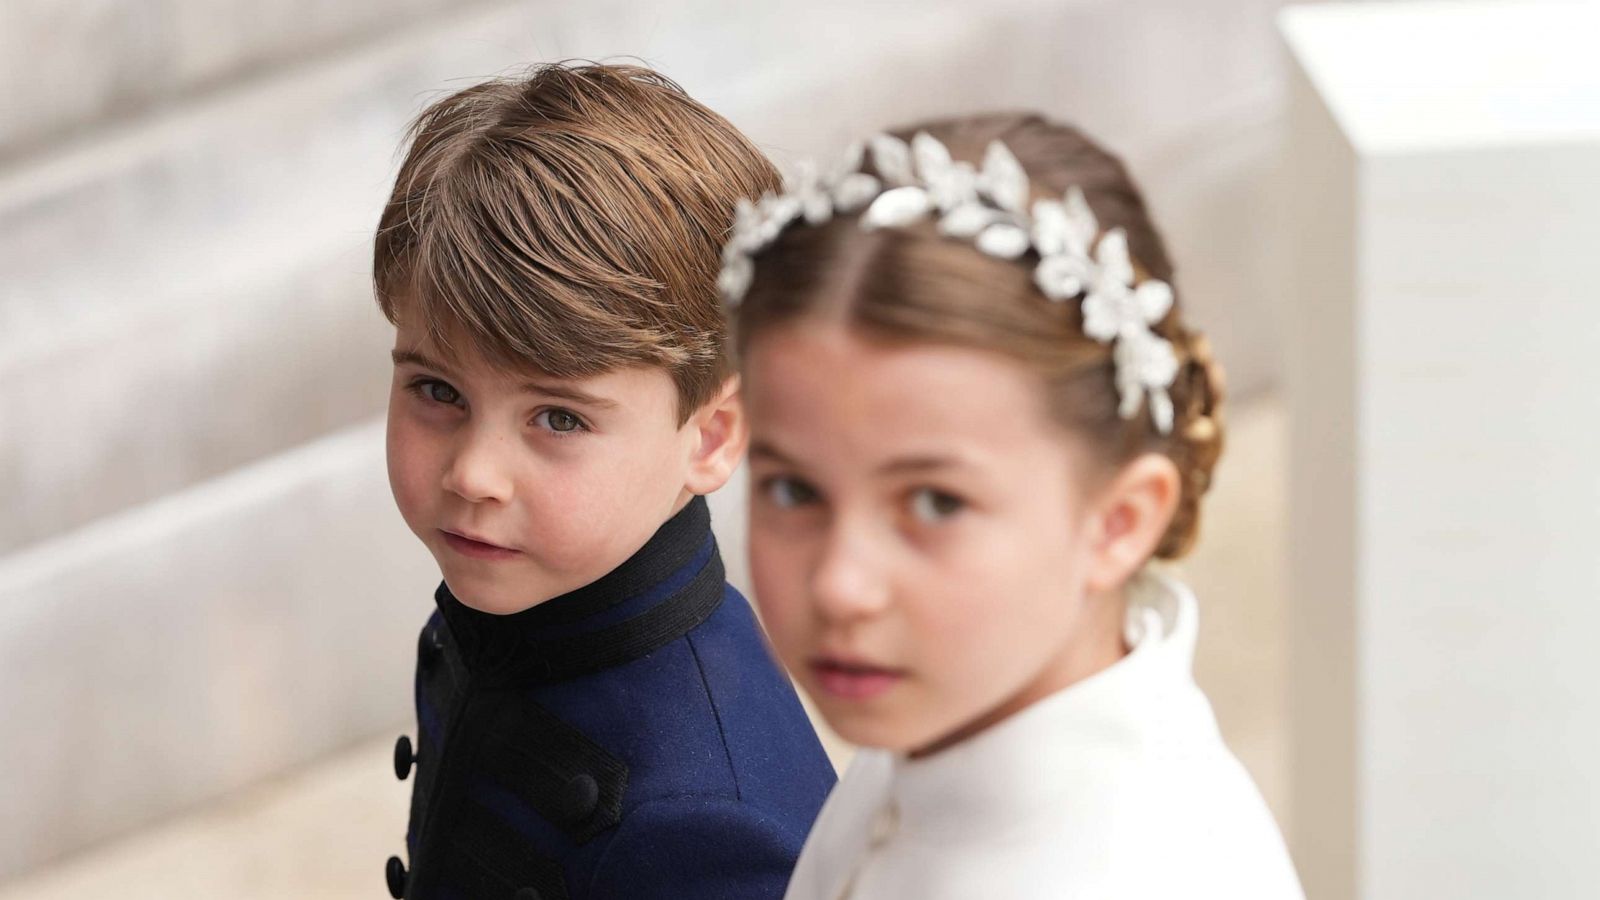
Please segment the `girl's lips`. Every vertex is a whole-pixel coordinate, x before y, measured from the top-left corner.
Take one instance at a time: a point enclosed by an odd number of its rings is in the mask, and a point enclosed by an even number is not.
[[[821,689],[832,696],[850,700],[865,700],[881,695],[900,682],[906,676],[903,671],[841,661],[828,658],[813,659],[810,667]]]
[[[460,554],[476,559],[493,560],[509,559],[521,555],[519,551],[475,540],[447,531],[440,531],[447,545]]]

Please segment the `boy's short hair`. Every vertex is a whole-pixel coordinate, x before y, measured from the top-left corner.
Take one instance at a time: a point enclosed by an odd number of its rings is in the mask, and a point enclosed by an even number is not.
[[[724,348],[726,332],[716,282],[736,200],[780,188],[780,177],[766,157],[725,119],[693,100],[669,78],[637,66],[558,63],[473,86],[435,102],[422,112],[407,134],[411,144],[379,223],[373,258],[377,301],[390,323],[414,314],[440,353],[452,358],[463,341],[499,369],[581,378],[640,363],[665,368],[677,384],[679,425],[712,396],[732,370]]]

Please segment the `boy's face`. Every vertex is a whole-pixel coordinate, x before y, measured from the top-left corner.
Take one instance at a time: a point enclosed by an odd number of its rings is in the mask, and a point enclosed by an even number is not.
[[[653,367],[631,367],[584,379],[555,379],[535,373],[512,375],[496,372],[471,351],[460,352],[460,363],[447,367],[421,329],[401,323],[396,333],[394,374],[388,411],[387,460],[392,490],[403,519],[433,554],[452,593],[467,606],[499,615],[517,612],[596,580],[627,559],[693,496],[685,483],[701,434],[693,424],[677,426],[677,390],[668,373]]]

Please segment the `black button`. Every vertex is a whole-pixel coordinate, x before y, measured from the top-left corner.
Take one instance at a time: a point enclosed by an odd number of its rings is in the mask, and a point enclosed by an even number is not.
[[[418,656],[421,667],[425,670],[432,669],[443,651],[443,636],[438,625],[434,624],[425,628],[420,636],[418,646]]]
[[[599,788],[595,779],[587,774],[579,774],[569,779],[558,796],[558,814],[566,821],[572,823],[580,822],[592,815],[598,805],[599,795]]]
[[[400,859],[394,855],[387,860],[386,871],[386,877],[388,889],[392,898],[399,900],[404,896],[406,887],[407,875],[405,867]]]
[[[417,757],[413,750],[413,746],[409,737],[402,734],[395,743],[393,757],[394,770],[398,779],[405,780],[410,773],[411,768]]]
[[[530,887],[524,887],[516,892],[513,896],[512,900],[542,900],[542,894],[537,889]]]

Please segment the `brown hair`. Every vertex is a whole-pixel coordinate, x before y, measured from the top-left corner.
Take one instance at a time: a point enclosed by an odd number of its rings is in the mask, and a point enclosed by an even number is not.
[[[1174,344],[1181,366],[1170,392],[1176,411],[1171,435],[1158,433],[1146,408],[1130,421],[1119,417],[1111,348],[1084,335],[1080,303],[1050,303],[1031,279],[1038,258],[1031,250],[1020,263],[986,256],[970,244],[939,236],[932,223],[862,232],[855,217],[840,216],[819,227],[793,226],[758,257],[755,278],[738,311],[737,340],[741,350],[761,331],[807,314],[836,317],[879,338],[950,343],[999,353],[1018,360],[1043,377],[1049,412],[1062,425],[1085,438],[1103,460],[1115,466],[1149,450],[1167,455],[1181,476],[1181,496],[1174,518],[1155,551],[1160,558],[1177,558],[1187,552],[1198,535],[1199,500],[1206,491],[1222,448],[1222,375],[1203,336],[1181,324],[1177,305],[1153,330]],[[978,161],[990,140],[1002,140],[1028,171],[1035,196],[1060,198],[1070,185],[1081,187],[1102,229],[1124,228],[1139,277],[1172,281],[1172,266],[1135,185],[1120,161],[1075,129],[1029,114],[997,114],[932,122],[896,132],[903,138],[923,130],[945,143],[956,158]]]
[[[379,223],[374,253],[374,280],[378,304],[391,323],[415,314],[446,358],[459,353],[453,339],[463,340],[497,368],[567,377],[587,377],[638,363],[666,368],[677,386],[679,424],[713,395],[731,370],[724,347],[726,333],[715,284],[735,202],[777,187],[781,181],[767,158],[735,128],[659,73],[635,66],[557,63],[464,89],[425,108],[407,134],[411,144]]]

